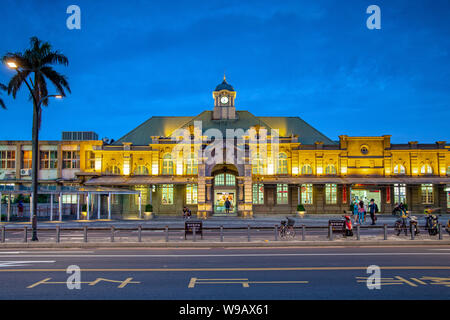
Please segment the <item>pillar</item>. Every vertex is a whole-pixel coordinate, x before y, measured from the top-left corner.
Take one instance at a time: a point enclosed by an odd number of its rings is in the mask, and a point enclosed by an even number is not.
[[[77,220],[81,219],[80,218],[80,210],[79,206],[80,202],[80,196],[81,195],[77,194]]]
[[[89,220],[90,212],[90,200],[89,193],[87,193],[87,198],[86,202],[87,200],[87,206],[86,204],[87,210],[87,218],[85,219]]]
[[[34,197],[30,196],[30,222],[32,222],[33,208],[32,206],[33,202],[33,198]],[[37,216],[37,211],[36,214]]]
[[[10,217],[11,201],[11,194],[8,195],[7,210],[7,220],[8,222],[10,221]]]
[[[2,193],[0,191],[0,221],[1,223],[2,211],[2,202],[1,201],[2,197]]]
[[[108,219],[111,219],[111,193],[109,193],[108,196]]]
[[[142,199],[141,192],[139,192],[139,217],[141,220],[142,216]]]
[[[59,221],[62,221],[62,195],[60,192],[59,197]]]
[[[101,217],[101,196],[99,193],[97,196],[97,203],[98,201],[97,210],[97,218],[100,219]]]

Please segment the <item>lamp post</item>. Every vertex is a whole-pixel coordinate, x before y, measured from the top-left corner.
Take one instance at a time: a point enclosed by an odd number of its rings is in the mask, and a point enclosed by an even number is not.
[[[39,135],[41,112],[41,105],[46,99],[51,98],[62,99],[64,95],[48,95],[39,99],[39,101],[34,91],[27,80],[23,75],[21,71],[19,66],[13,61],[7,61],[6,63],[9,68],[15,70],[25,83],[29,90],[33,100],[33,117],[32,140],[32,192],[31,190],[32,201],[31,205],[33,210],[32,215],[32,237],[31,241],[38,241],[37,232],[37,220],[38,180],[39,144],[38,146],[39,139]],[[23,69],[23,71],[30,71],[27,69]]]

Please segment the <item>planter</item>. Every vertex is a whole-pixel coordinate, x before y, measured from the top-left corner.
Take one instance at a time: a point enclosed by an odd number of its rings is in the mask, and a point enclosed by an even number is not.
[[[82,211],[80,217],[81,220],[86,220],[87,218],[87,211]]]
[[[144,212],[144,219],[147,220],[153,219],[154,215],[153,217],[153,212]]]
[[[307,211],[297,211],[298,216],[302,218],[303,216],[304,218],[304,216],[306,212]]]

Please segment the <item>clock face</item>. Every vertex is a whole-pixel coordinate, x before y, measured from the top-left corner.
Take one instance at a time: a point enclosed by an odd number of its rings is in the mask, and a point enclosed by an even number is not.
[[[229,97],[223,96],[220,100],[222,104],[227,104],[229,99],[227,98]]]

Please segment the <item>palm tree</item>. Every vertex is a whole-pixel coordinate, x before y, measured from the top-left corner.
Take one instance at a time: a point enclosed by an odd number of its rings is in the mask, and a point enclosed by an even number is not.
[[[6,106],[3,100],[0,97],[0,107],[4,109],[6,109]],[[7,89],[8,88],[4,85],[0,83],[0,92],[1,90],[6,91]]]
[[[28,88],[33,105],[32,151],[32,215],[32,226],[33,232],[32,241],[37,241],[37,216],[38,174],[39,152],[38,147],[39,135],[39,131],[41,123],[41,105],[48,106],[50,97],[57,97],[54,95],[49,95],[47,88],[47,79],[52,83],[61,97],[65,97],[65,90],[70,93],[71,91],[66,77],[53,69],[52,65],[60,64],[66,66],[68,65],[68,58],[59,52],[52,49],[51,45],[47,42],[43,42],[36,37],[30,38],[30,48],[21,53],[7,53],[1,60],[16,69],[17,74],[13,76],[8,85],[7,90],[15,99],[17,93],[24,83]]]

